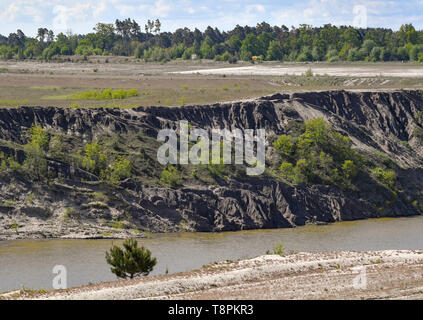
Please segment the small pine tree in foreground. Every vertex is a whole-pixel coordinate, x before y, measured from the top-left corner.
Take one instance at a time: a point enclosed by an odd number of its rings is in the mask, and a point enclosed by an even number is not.
[[[117,277],[125,279],[129,277],[131,279],[138,276],[147,276],[153,269],[157,262],[156,258],[152,258],[150,250],[143,247],[145,246],[138,247],[138,241],[130,237],[123,242],[123,249],[115,245],[111,246],[110,252],[106,252],[106,262],[112,266],[111,270]]]

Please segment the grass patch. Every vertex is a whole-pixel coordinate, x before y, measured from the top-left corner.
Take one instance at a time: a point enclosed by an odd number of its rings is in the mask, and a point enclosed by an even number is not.
[[[62,217],[64,221],[67,221],[69,219],[78,219],[80,217],[79,214],[80,213],[75,212],[74,208],[70,207],[67,207],[64,212]]]
[[[95,201],[98,202],[106,203],[107,204],[109,200],[109,198],[104,193],[100,192],[96,192],[92,194]]]
[[[284,256],[285,254],[285,249],[283,244],[278,244],[273,250],[273,251],[268,250],[268,251],[265,253],[269,255],[270,254]]]
[[[18,233],[19,225],[16,221],[15,219],[12,224],[11,223],[9,227],[14,230],[17,232],[15,233]]]
[[[125,227],[124,222],[122,221],[115,220],[112,224],[112,228],[117,229],[124,229]]]
[[[127,90],[123,89],[101,89],[99,90],[91,90],[73,94],[67,96],[66,99],[77,100],[113,100],[124,99],[141,95],[138,89],[131,89]]]
[[[72,104],[67,107],[70,108],[83,108],[92,109],[96,108],[113,109],[117,108],[118,109],[130,109],[139,107],[139,105],[131,104],[109,104],[89,105],[82,105],[78,103],[72,103]]]

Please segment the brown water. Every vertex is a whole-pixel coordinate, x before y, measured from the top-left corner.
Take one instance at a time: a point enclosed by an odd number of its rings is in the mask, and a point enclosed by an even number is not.
[[[409,249],[423,249],[423,216],[407,218],[386,218],[337,223],[323,226],[309,226],[287,229],[260,230],[219,233],[170,234],[154,235],[148,239],[142,240],[143,244],[151,250],[158,262],[152,274],[164,274],[167,266],[170,273],[193,270],[211,262],[229,259],[233,260],[260,255],[282,242],[287,250],[304,251]],[[38,241],[0,241],[0,292],[24,287],[34,289],[39,288],[52,289],[52,280],[55,275],[51,271],[55,265],[64,265],[67,270],[67,283],[69,287],[116,279],[105,262],[104,254],[111,246],[112,240],[42,240]],[[114,243],[121,243],[115,239]]]

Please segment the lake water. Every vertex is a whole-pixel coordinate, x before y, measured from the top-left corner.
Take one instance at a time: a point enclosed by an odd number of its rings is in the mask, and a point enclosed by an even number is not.
[[[164,274],[167,266],[169,273],[193,270],[211,262],[229,259],[233,260],[258,256],[282,243],[288,251],[376,250],[393,249],[423,249],[423,215],[409,218],[385,218],[336,223],[322,226],[309,226],[287,229],[260,230],[218,233],[194,233],[153,235],[148,239],[140,239],[141,243],[151,250],[158,262],[151,275]],[[0,241],[0,292],[22,288],[40,289],[38,288],[52,289],[53,268],[56,264],[66,266],[68,287],[106,281],[116,280],[105,260],[105,253],[111,246],[112,240],[36,240],[32,241]],[[113,240],[116,245],[122,241]]]

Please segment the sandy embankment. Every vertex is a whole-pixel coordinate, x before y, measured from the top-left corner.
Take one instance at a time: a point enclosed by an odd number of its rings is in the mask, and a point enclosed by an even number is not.
[[[113,282],[87,286],[35,295],[26,294],[20,295],[9,293],[1,298],[74,299],[384,299],[423,298],[423,250],[416,251],[406,250],[399,251],[389,250],[390,251],[356,252],[300,253],[284,256],[270,255],[234,262],[222,262],[213,264],[196,271],[155,277]]]

